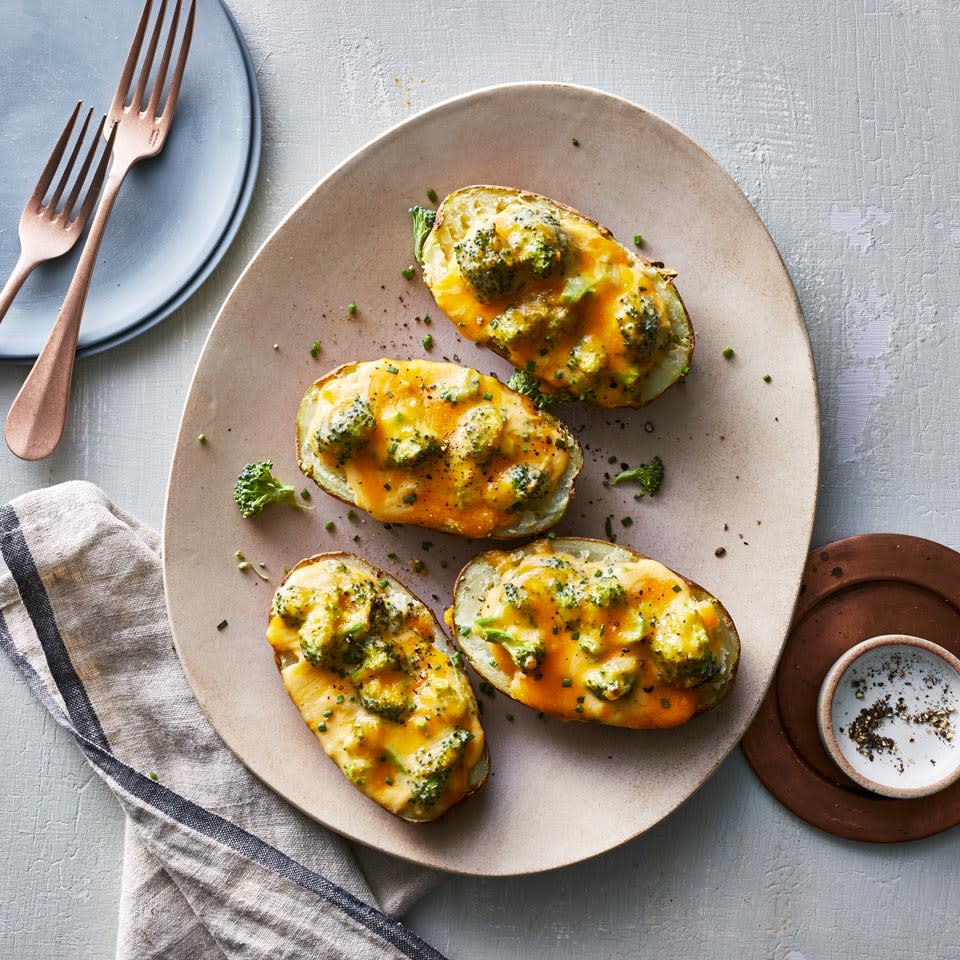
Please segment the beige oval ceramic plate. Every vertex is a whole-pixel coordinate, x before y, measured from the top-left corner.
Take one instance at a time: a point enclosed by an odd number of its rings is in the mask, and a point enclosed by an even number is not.
[[[807,333],[790,279],[768,234],[738,187],[697,144],[664,120],[628,102],[588,89],[554,84],[521,84],[479,91],[427,110],[374,141],[324,179],[275,231],[238,282],[211,331],[190,390],[171,474],[164,529],[165,585],[177,648],[197,697],[225,742],[260,778],[304,812],[347,836],[405,858],[460,873],[500,875],[544,870],[598,854],[650,828],[691,795],[741,738],[772,677],[791,616],[809,543],[817,483],[818,427],[816,391]],[[411,527],[385,529],[314,489],[312,514],[277,507],[253,521],[242,520],[231,499],[234,477],[247,460],[273,457],[279,475],[306,487],[295,466],[294,415],[305,388],[322,373],[349,360],[424,356],[422,314],[432,314],[433,358],[452,358],[505,378],[511,371],[505,361],[461,339],[437,310],[418,276],[410,283],[400,273],[412,260],[408,206],[472,183],[496,183],[533,190],[574,206],[629,242],[638,231],[648,240],[643,252],[679,270],[679,287],[697,329],[697,351],[688,379],[645,410],[612,413],[580,405],[557,409],[583,441],[588,461],[560,533],[603,538],[607,517],[620,541],[664,562],[719,596],[737,622],[744,649],[735,691],[719,708],[676,730],[639,732],[547,720],[502,696],[482,698],[494,772],[485,789],[433,824],[415,826],[395,819],[358,793],[326,757],[286,696],[263,635],[271,593],[284,566],[326,549],[351,549],[396,575],[441,614],[462,564],[486,546]],[[630,486],[604,487],[609,458],[635,465],[658,452],[668,477],[658,498],[635,502]],[[272,585],[236,571],[235,550],[267,565]],[[324,346],[315,361],[308,350],[317,338]],[[737,350],[731,361],[721,355],[726,344]]]

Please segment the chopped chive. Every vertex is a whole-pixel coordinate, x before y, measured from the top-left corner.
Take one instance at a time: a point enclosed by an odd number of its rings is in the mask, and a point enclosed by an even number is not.
[[[200,444],[204,444],[207,442],[207,438],[205,432],[198,435],[197,439]]]
[[[395,560],[398,556],[396,552],[392,551],[387,554],[388,559]]]
[[[385,784],[391,786],[395,783],[394,782],[393,778],[389,776],[385,778]]]
[[[343,694],[337,696],[336,701],[337,704],[343,704],[345,699]]]
[[[426,334],[422,341],[422,345],[425,350],[430,351],[433,346],[433,338],[431,334]]]
[[[661,706],[665,709],[669,709],[671,705],[669,698],[661,698]]]
[[[426,194],[431,203],[436,203],[438,199],[437,192],[432,188],[428,189]]]
[[[735,352],[733,348],[729,346],[725,346],[722,351],[723,357],[729,359],[733,357]]]
[[[459,631],[460,636],[464,636],[464,637],[469,635],[471,631],[471,626],[462,626]]]
[[[483,400],[486,401],[492,401],[493,397],[492,393],[486,392],[483,395]]]
[[[672,587],[672,590],[677,593],[681,592],[682,591],[682,587],[678,584],[675,583]]]
[[[325,524],[325,530],[330,531],[334,531],[335,527],[334,521],[328,520]]]
[[[634,244],[638,247],[642,247],[644,244],[644,237],[640,234],[636,234],[633,238]]]
[[[430,326],[431,324],[431,319],[429,315],[424,315],[422,319],[422,323],[425,325]]]
[[[317,340],[312,343],[310,350],[310,353],[312,358],[316,359],[322,347],[321,341]]]
[[[149,779],[155,782],[159,781],[158,780],[158,775],[156,771],[150,771],[148,775]]]
[[[228,626],[228,622],[225,618],[217,624],[216,628],[219,632],[223,630]]]
[[[311,500],[311,492],[307,489],[303,489],[300,493],[301,498],[306,501]]]
[[[330,718],[333,714],[333,713],[332,709],[328,709],[323,712],[323,717],[326,718]]]
[[[357,307],[355,303],[350,303],[347,308],[347,312],[351,315],[355,315],[357,312]]]
[[[416,502],[417,498],[417,493],[413,492],[408,494],[403,497],[403,503],[407,505],[412,505]]]
[[[352,521],[356,519],[357,514],[353,509],[349,509],[346,515],[347,519]]]
[[[415,268],[411,265],[401,270],[401,274],[405,279],[409,281],[413,279],[415,274]]]
[[[579,147],[580,143],[578,139],[574,137],[571,142],[574,147]]]
[[[572,678],[568,677],[564,677],[561,681],[562,687],[567,688],[572,687]]]
[[[327,726],[325,722],[321,722],[317,724],[317,730],[320,732],[326,732]]]
[[[549,531],[547,535],[548,539],[552,539],[550,540],[556,539],[557,535],[556,532],[551,530],[552,531]]]
[[[622,518],[621,521],[622,526],[627,527],[632,526],[633,522],[633,518],[628,516]]]
[[[413,572],[417,573],[421,573],[425,571],[426,567],[425,563],[421,560],[417,560],[412,566]]]
[[[459,669],[462,665],[462,654],[458,651],[457,651],[450,655],[450,661],[453,666]]]
[[[762,379],[765,383],[769,383],[773,380],[770,374],[765,374]]]
[[[389,585],[389,581],[385,578],[381,578],[378,582],[378,586],[382,589],[386,589]]]

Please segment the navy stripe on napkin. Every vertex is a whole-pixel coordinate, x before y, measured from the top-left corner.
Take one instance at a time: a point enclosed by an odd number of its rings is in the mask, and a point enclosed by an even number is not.
[[[110,750],[103,729],[59,633],[51,606],[14,510],[7,505],[0,507],[0,551],[17,585],[23,602],[34,627],[70,717],[66,716],[38,674],[16,647],[4,618],[0,613],[0,648],[7,654],[58,724],[72,733],[87,758],[128,793],[186,827],[204,835],[306,889],[316,893],[413,960],[445,960],[444,956],[401,924],[239,826],[190,801],[119,760]]]

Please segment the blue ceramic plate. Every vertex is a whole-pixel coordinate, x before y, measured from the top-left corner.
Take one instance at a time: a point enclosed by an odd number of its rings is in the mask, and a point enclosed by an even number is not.
[[[106,231],[80,331],[79,353],[91,354],[126,341],[169,315],[200,286],[226,251],[246,212],[256,177],[260,148],[260,113],[255,74],[246,45],[230,12],[219,0],[198,0],[194,36],[175,121],[163,153],[135,167],[125,182]],[[0,0],[0,171],[0,279],[15,263],[19,247],[17,227],[20,214],[51,148],[75,101],[82,99],[104,113],[109,106],[141,10],[140,0],[108,0],[65,7],[59,0]],[[69,255],[41,266],[29,279],[0,326],[0,362],[32,361],[44,344],[73,273],[81,247],[80,242]]]

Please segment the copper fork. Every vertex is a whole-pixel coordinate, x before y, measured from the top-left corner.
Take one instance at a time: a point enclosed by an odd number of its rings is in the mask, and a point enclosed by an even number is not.
[[[62,435],[67,414],[79,327],[102,236],[118,193],[126,175],[137,162],[157,155],[163,149],[174,115],[194,26],[196,0],[191,0],[167,95],[161,107],[161,97],[176,44],[183,0],[176,0],[158,68],[149,92],[148,86],[154,59],[163,31],[168,0],[161,0],[135,88],[130,92],[136,66],[142,52],[153,3],[146,0],[106,121],[113,126],[113,162],[76,271],[47,343],[13,402],[6,421],[5,439],[12,453],[25,460],[38,460],[51,454]]]
[[[104,150],[82,201],[81,193],[99,144],[106,117],[101,119],[93,139],[87,150],[69,196],[61,206],[61,201],[84,143],[93,112],[92,108],[87,112],[72,150],[53,193],[45,205],[44,200],[65,154],[83,105],[82,101],[77,103],[56,143],[22,214],[19,225],[21,252],[13,271],[0,293],[0,321],[31,272],[40,263],[63,255],[72,249],[85,228],[102,186],[110,154],[110,145]]]

